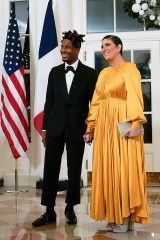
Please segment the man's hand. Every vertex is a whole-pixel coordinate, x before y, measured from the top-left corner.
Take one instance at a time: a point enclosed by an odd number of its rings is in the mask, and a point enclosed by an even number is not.
[[[45,148],[46,146],[46,131],[42,131],[42,141]]]

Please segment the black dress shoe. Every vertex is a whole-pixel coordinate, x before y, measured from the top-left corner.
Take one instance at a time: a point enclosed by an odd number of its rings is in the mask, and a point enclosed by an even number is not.
[[[46,224],[56,222],[56,213],[54,212],[51,214],[50,214],[46,212],[38,218],[33,222],[32,223],[33,226],[36,227],[46,225]]]
[[[77,224],[77,218],[74,211],[73,210],[71,211],[65,210],[66,223],[69,224],[73,225],[71,224]]]

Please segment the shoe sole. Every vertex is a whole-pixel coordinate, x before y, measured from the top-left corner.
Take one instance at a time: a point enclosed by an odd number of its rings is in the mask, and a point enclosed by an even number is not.
[[[73,225],[77,224],[77,221],[73,223],[74,222],[70,222],[66,220],[66,224]]]
[[[56,223],[56,219],[51,221],[49,220],[45,222],[47,223],[39,224],[33,224],[32,222],[32,226],[35,227],[44,226],[51,223]]]

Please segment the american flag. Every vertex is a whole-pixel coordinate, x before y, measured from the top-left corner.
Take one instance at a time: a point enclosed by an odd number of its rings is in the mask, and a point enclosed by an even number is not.
[[[6,42],[4,57],[3,63],[2,78],[2,82],[1,101],[2,105],[1,112],[1,126],[4,133],[8,141],[10,148],[15,159],[16,159],[23,155],[27,150],[29,145],[28,132],[28,125],[27,106],[25,86],[24,79],[24,66],[20,39],[18,27],[16,18],[15,13],[15,2],[11,2],[11,7],[9,23]]]
[[[40,6],[41,4],[41,8],[46,10],[45,14],[43,17],[41,14],[41,21],[39,21],[39,25],[38,29],[42,28],[41,40],[40,42],[38,59],[37,73],[35,85],[34,111],[34,124],[35,128],[41,136],[42,130],[43,112],[45,101],[46,93],[48,78],[49,73],[53,67],[61,63],[61,59],[60,52],[58,48],[58,44],[57,37],[56,28],[53,11],[52,6],[52,0],[42,0]],[[47,1],[48,3],[46,8],[46,5]]]

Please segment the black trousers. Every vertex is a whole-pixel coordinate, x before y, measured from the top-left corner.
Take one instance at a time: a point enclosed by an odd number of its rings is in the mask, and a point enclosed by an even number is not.
[[[66,139],[65,132],[63,132],[62,135],[57,138],[47,137],[46,141],[47,139],[45,154],[44,172],[43,177],[43,188],[42,193],[41,204],[45,206],[55,206],[55,202],[57,194],[60,169],[62,156],[64,149],[66,143],[67,158],[68,176],[68,185],[66,198],[65,202],[70,205],[75,205],[80,203],[80,183],[82,163],[83,156],[85,144],[82,137],[82,141],[71,141]]]

